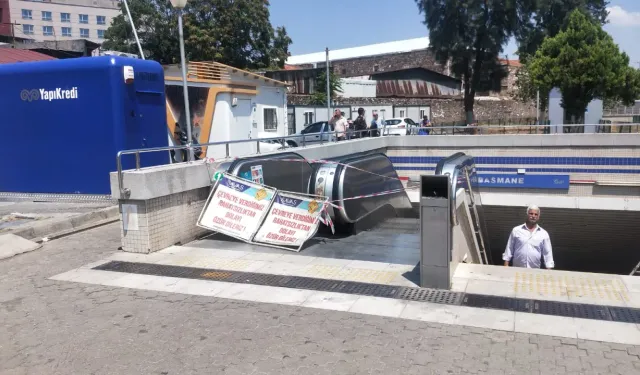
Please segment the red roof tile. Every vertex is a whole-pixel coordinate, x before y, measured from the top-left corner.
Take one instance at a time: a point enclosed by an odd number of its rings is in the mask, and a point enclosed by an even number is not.
[[[35,61],[50,60],[56,59],[55,58],[38,52],[28,50],[24,50],[11,48],[0,48],[0,64]]]
[[[520,67],[521,65],[520,61],[519,60],[515,60],[499,59],[500,61],[500,63],[507,65],[516,67]]]

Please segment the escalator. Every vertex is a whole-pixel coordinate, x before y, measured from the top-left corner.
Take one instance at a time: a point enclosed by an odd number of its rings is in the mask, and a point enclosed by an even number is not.
[[[449,175],[452,186],[454,200],[451,207],[457,207],[455,198],[459,189],[464,189],[467,198],[468,206],[474,231],[480,254],[480,263],[485,264],[493,264],[490,248],[488,241],[488,233],[485,221],[485,216],[480,194],[479,189],[476,168],[474,158],[461,152],[459,152],[442,159],[437,163],[435,175]],[[452,214],[453,225],[457,225],[456,212],[454,208]]]
[[[224,171],[242,178],[250,179],[252,167],[261,169],[265,184],[284,191],[327,196],[334,206],[327,208],[334,223],[336,232],[342,234],[353,234],[370,228],[389,218],[398,216],[412,208],[411,204],[402,184],[390,160],[383,152],[367,152],[334,158],[318,163],[310,163],[297,153],[289,152],[279,154],[241,158],[220,165],[217,171]],[[389,191],[393,192],[377,196],[370,195]],[[343,207],[338,210],[335,206]]]
[[[402,216],[403,212],[412,208],[406,192],[389,158],[383,153],[373,153],[369,152],[344,156],[328,160],[336,163],[313,164],[315,177],[311,179],[309,192],[317,195],[326,196],[341,209],[330,207],[329,213],[336,226],[336,230],[345,234],[354,234],[371,228],[391,217]],[[385,191],[383,195],[374,195]]]
[[[305,160],[301,155],[291,152],[279,154],[241,158],[221,165],[218,171],[224,171],[243,178],[251,179],[251,168],[260,168],[264,175],[264,184],[285,191],[326,196],[335,206],[329,207],[328,212],[335,225],[335,233],[325,226],[321,226],[315,237],[307,241],[302,251],[304,255],[325,258],[347,259],[385,263],[416,265],[420,258],[420,228],[417,208],[412,205],[405,189],[388,157],[384,153],[373,151],[339,157],[317,162]],[[467,201],[474,220],[475,232],[478,243],[482,244],[481,263],[491,264],[490,254],[487,249],[484,219],[473,158],[460,152],[442,160],[437,167],[437,174],[450,174],[454,192],[462,188],[467,192]],[[238,242],[225,236],[215,234],[191,246],[222,248],[254,252],[277,252],[284,251],[266,247]]]

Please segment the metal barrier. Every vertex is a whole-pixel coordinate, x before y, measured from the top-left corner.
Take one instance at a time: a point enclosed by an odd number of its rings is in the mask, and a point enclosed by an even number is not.
[[[281,137],[262,138],[241,140],[214,142],[198,144],[197,145],[191,144],[176,146],[170,146],[144,149],[122,150],[117,153],[117,165],[118,181],[120,196],[126,198],[130,196],[130,190],[123,187],[122,155],[135,155],[136,166],[135,170],[140,170],[140,154],[145,153],[166,151],[185,150],[191,151],[192,148],[200,147],[217,146],[225,145],[226,151],[226,158],[230,158],[230,144],[237,144],[256,142],[258,155],[260,152],[260,142],[280,143],[283,145],[281,149],[287,148],[286,144],[286,140],[302,138],[301,146],[306,148],[306,139],[308,135],[302,134],[300,135],[292,135]],[[333,132],[324,132],[320,138],[320,145],[329,142],[338,142],[337,136],[338,132]],[[347,140],[358,139],[362,139],[361,134],[370,133],[371,129],[363,130],[349,130],[345,132],[348,136]],[[325,141],[324,136],[326,133],[331,139]],[[354,134],[358,134],[358,137],[352,137]]]
[[[615,124],[585,124],[583,125],[510,125],[488,126],[439,126],[423,127],[415,126],[406,128],[408,136],[420,135],[422,130],[429,135],[443,135],[447,136],[458,135],[545,134],[551,134],[551,129],[566,128],[575,127],[593,126],[594,132],[601,133],[612,133],[614,129],[618,129],[619,125]],[[283,144],[281,149],[289,148],[286,140],[302,139],[301,147],[306,147],[309,135],[303,134],[294,135],[240,140],[213,142],[208,143],[141,149],[125,150],[117,152],[117,168],[120,196],[126,198],[130,196],[130,190],[123,187],[122,155],[135,155],[136,170],[140,170],[140,154],[144,153],[181,150],[191,151],[192,148],[224,145],[226,149],[226,158],[230,157],[230,145],[255,142],[257,147],[257,154],[261,153],[260,142]],[[314,144],[322,145],[326,143],[343,142],[355,139],[361,139],[370,137],[371,129],[363,130],[347,130],[341,133],[346,135],[346,140],[338,140],[336,131],[320,133],[320,141]],[[382,136],[395,136],[390,134],[391,128],[383,127],[376,131]],[[640,133],[640,124],[624,124],[625,130],[634,126],[634,131]],[[319,133],[313,133],[314,137]],[[325,134],[328,139],[324,140]]]

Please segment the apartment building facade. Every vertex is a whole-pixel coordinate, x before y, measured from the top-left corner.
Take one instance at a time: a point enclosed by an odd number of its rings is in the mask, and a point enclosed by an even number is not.
[[[102,43],[106,31],[115,16],[120,15],[119,1],[115,0],[0,0],[0,34],[11,37],[31,39],[38,41],[56,41],[78,39],[85,39],[98,43]]]

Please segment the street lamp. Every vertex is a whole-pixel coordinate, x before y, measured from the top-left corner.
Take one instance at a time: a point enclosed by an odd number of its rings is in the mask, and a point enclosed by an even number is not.
[[[187,141],[188,156],[188,160],[190,163],[193,159],[192,138],[192,134],[190,113],[187,82],[186,69],[186,62],[184,46],[183,26],[182,15],[184,9],[187,3],[187,0],[170,0],[173,7],[177,10],[178,14],[179,37],[180,45],[181,65],[183,85],[184,105],[185,109],[188,143]]]

